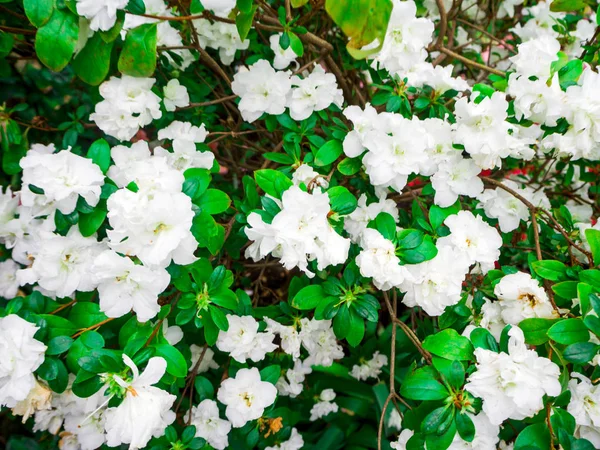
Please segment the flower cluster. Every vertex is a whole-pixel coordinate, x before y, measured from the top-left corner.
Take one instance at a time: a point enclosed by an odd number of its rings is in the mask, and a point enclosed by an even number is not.
[[[86,450],[109,448],[190,450],[334,448],[576,450],[600,447],[600,39],[597,1],[449,0],[312,1],[204,0],[171,3],[164,0],[74,0],[3,2],[0,33],[0,143],[0,419],[7,448]]]

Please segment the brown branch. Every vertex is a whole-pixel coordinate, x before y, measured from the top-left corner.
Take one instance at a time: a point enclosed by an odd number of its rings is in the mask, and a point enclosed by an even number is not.
[[[82,334],[88,331],[94,330],[100,327],[105,324],[115,320],[115,318],[108,318],[96,324],[81,330],[71,336],[74,339],[78,337]]]
[[[478,69],[504,77],[507,75],[504,72],[486,65],[477,62],[469,59],[455,52],[444,47],[440,47],[439,51],[448,55],[464,63],[465,64]]]

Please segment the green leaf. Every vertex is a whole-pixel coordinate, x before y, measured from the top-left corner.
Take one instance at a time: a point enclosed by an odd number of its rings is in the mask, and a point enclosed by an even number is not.
[[[201,209],[203,211],[208,213],[212,215],[219,214],[225,212],[229,207],[231,203],[231,200],[227,194],[220,190],[214,189],[207,189],[200,197],[197,202],[197,204]]]
[[[561,320],[553,325],[548,331],[548,337],[556,342],[565,345],[567,345],[579,342],[587,342],[590,337],[589,332],[581,319],[577,318],[573,318],[571,319],[567,319]]]
[[[565,12],[576,11],[580,10],[584,8],[586,4],[583,0],[553,0],[550,6],[550,10],[553,12]]]
[[[301,310],[311,310],[315,308],[326,296],[323,291],[322,286],[318,285],[310,285],[303,288],[293,297],[291,305],[295,308]]]
[[[526,343],[530,345],[541,345],[549,340],[547,333],[551,326],[556,323],[557,319],[529,318],[520,322],[518,326],[523,331]]]
[[[79,229],[81,233],[84,237],[88,237],[93,235],[99,229],[107,215],[107,211],[105,208],[97,207],[92,213],[88,214],[79,214]]]
[[[552,281],[562,281],[566,276],[566,270],[567,268],[563,262],[552,260],[541,260],[539,261],[534,261],[532,264],[533,269],[541,278],[546,279]]]
[[[118,68],[121,73],[136,77],[148,77],[152,76],[156,68],[157,56],[156,50],[157,42],[157,23],[143,24],[128,31],[124,45],[118,61]]]
[[[418,247],[422,243],[424,238],[424,234],[422,231],[413,229],[403,229],[398,235],[398,249],[412,249]]]
[[[524,450],[534,449],[547,450],[550,446],[551,440],[550,433],[546,424],[544,422],[530,425],[520,432],[516,439],[514,449],[517,450],[523,449]]]
[[[578,281],[565,281],[552,285],[552,289],[555,294],[565,299],[572,299],[577,297],[577,287]]]
[[[242,12],[248,12],[252,9],[253,0],[237,0],[236,3],[236,7]]]
[[[210,314],[215,324],[220,330],[225,331],[229,330],[229,325],[228,320],[225,314],[218,308],[212,305],[209,305]]]
[[[179,350],[168,344],[159,344],[154,346],[157,356],[163,357],[167,363],[167,373],[179,378],[187,376],[187,365],[185,359]]]
[[[433,354],[450,360],[469,360],[473,358],[473,353],[474,349],[472,344],[466,337],[459,335],[457,331],[449,328],[432,335],[429,335],[423,342],[423,348],[424,348]]]
[[[491,333],[487,329],[483,328],[477,328],[472,331],[470,335],[470,339],[475,349],[476,348],[481,348],[492,351],[497,352],[499,351],[498,345],[495,339]]]
[[[341,215],[347,215],[352,213],[356,209],[357,205],[357,200],[355,196],[346,188],[342,186],[336,186],[328,189],[327,193],[329,197],[331,205],[331,209],[335,212]]]
[[[291,187],[293,183],[290,179],[281,172],[271,169],[262,169],[254,172],[256,182],[263,191],[275,198],[280,199],[284,191]]]
[[[346,305],[342,305],[339,309],[336,315],[333,320],[333,329],[334,333],[339,340],[344,339],[348,334],[350,329],[351,323],[350,313],[349,309]]]
[[[444,426],[444,423],[448,421],[448,416],[452,415],[452,408],[450,408],[446,405],[435,409],[428,414],[423,420],[421,424],[421,431],[427,434],[437,433],[438,429]]]
[[[201,247],[206,247],[213,255],[218,253],[224,243],[225,233],[224,227],[221,225],[216,223],[213,217],[206,212],[202,211],[194,217],[191,231]]]
[[[290,40],[290,46],[294,52],[298,57],[302,57],[304,53],[304,48],[301,40],[295,33],[291,32],[288,33]]]
[[[402,396],[414,400],[442,400],[447,398],[449,394],[445,387],[435,379],[435,373],[433,368],[425,367],[408,374],[401,384],[401,389],[400,391]]]
[[[585,232],[585,236],[590,246],[595,266],[600,266],[600,230],[592,229],[586,229]]]
[[[392,4],[391,0],[327,0],[325,4],[326,10],[335,23],[339,26],[349,39],[347,49],[351,55],[356,59],[362,59],[369,55],[377,52],[383,44],[392,10]],[[379,45],[367,51],[361,49],[376,40],[378,38]]]
[[[375,219],[375,227],[382,235],[386,239],[394,241],[396,237],[396,223],[393,217],[388,213],[382,212],[377,215]]]
[[[456,203],[446,208],[442,208],[436,205],[432,205],[429,211],[429,220],[433,230],[437,230],[438,227],[442,225],[446,218],[450,216],[459,212],[461,206],[458,199]]]
[[[591,342],[581,342],[579,343],[571,344],[565,349],[563,353],[563,357],[568,361],[577,364],[583,364],[587,363],[593,359],[598,353],[598,345]]]
[[[49,21],[54,11],[54,0],[23,0],[23,5],[25,13],[30,22],[37,28],[39,28]]]
[[[184,174],[185,180],[182,189],[183,193],[189,196],[193,200],[195,200],[201,196],[206,190],[210,183],[211,179],[210,172],[206,169],[193,168],[185,170]]]
[[[559,82],[561,87],[565,89],[570,86],[576,84],[583,71],[583,61],[579,59],[575,59],[570,61],[558,71],[559,77]]]
[[[90,85],[96,86],[103,82],[109,72],[111,55],[112,49],[115,41],[105,42],[99,33],[95,33],[87,42],[84,48],[77,54],[72,63],[73,70],[79,78]]]
[[[350,311],[349,317],[350,319],[350,324],[346,338],[347,342],[353,347],[355,347],[359,345],[363,338],[365,333],[365,329],[364,322],[363,318],[359,316],[356,312]]]
[[[281,367],[278,365],[270,365],[260,370],[261,380],[275,385],[279,379],[281,375]]]
[[[78,39],[79,27],[79,17],[67,10],[54,9],[50,20],[37,31],[35,42],[36,53],[41,62],[53,71],[58,72],[67,66],[72,57],[75,50]]]
[[[98,139],[92,143],[87,153],[86,157],[92,160],[95,164],[99,166],[103,173],[106,174],[110,165],[111,158],[110,151],[110,147],[106,140],[102,139]]]
[[[459,434],[462,439],[467,442],[472,442],[474,438],[475,434],[475,427],[472,420],[468,414],[462,412],[456,415],[456,427]]]
[[[71,346],[74,340],[69,336],[57,336],[49,341],[48,346],[46,353],[48,355],[57,355],[66,352]]]
[[[219,333],[219,329],[214,323],[210,315],[204,314],[201,319],[204,326],[204,331],[205,335],[206,343],[211,346],[215,344],[218,338]]]
[[[145,14],[146,12],[145,4],[143,0],[130,0],[127,4],[126,9],[130,12],[134,14]]]
[[[257,6],[252,6],[248,12],[241,12],[236,16],[235,20],[237,31],[240,37],[240,40],[243,41],[246,39],[248,34],[251,29],[255,13],[257,9]]]
[[[314,165],[319,166],[326,166],[334,162],[341,155],[343,151],[343,147],[341,142],[337,140],[330,140],[318,149],[315,155]]]
[[[357,173],[360,169],[362,165],[362,161],[358,158],[344,158],[337,166],[338,171],[344,175],[351,176]]]
[[[14,43],[14,39],[12,35],[3,31],[0,31],[0,58],[6,57],[11,51],[13,47]]]
[[[426,235],[420,245],[413,249],[408,249],[400,251],[399,255],[403,262],[410,264],[416,264],[433,259],[437,255],[438,251],[431,237],[431,236]]]

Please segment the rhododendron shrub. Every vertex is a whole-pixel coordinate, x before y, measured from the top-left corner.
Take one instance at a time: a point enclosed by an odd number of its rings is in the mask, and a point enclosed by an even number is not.
[[[11,450],[202,449],[589,450],[600,447],[600,40],[600,14],[596,0],[0,0],[0,446]]]

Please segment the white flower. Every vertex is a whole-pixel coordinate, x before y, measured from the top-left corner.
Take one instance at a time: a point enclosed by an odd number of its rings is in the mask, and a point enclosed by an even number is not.
[[[42,152],[33,147],[20,161],[20,165],[23,169],[22,188],[20,195],[21,204],[27,207],[32,207],[43,216],[56,209],[67,215],[75,210],[79,195],[92,207],[97,205],[104,182],[104,176],[99,167],[89,159],[74,154],[67,150],[56,153]],[[43,192],[37,191],[36,187]]]
[[[380,122],[375,130],[367,131],[362,139],[362,143],[368,150],[362,161],[371,184],[376,187],[391,187],[399,192],[405,187],[410,174],[419,173],[423,167],[429,166],[428,156],[426,150],[428,146],[428,135],[421,121],[417,118],[409,120],[397,114],[381,113]]]
[[[414,434],[414,432],[413,431],[408,429],[404,429],[400,434],[397,441],[390,444],[391,448],[395,450],[407,450],[406,444]]]
[[[497,18],[514,17],[515,7],[524,3],[524,0],[503,0],[499,5],[498,13],[497,14]]]
[[[396,223],[398,221],[399,213],[395,202],[391,199],[381,198],[376,202],[372,202],[367,205],[367,198],[366,194],[362,194],[358,200],[358,207],[349,215],[344,218],[344,230],[350,235],[352,242],[359,243],[363,232],[367,229],[369,222],[373,220],[382,212],[390,214]]]
[[[19,286],[20,286],[16,276],[17,272],[21,267],[11,259],[0,262],[0,296],[6,299],[11,299],[15,297],[18,291]]]
[[[381,355],[377,350],[371,359],[363,362],[361,365],[354,365],[351,370],[350,375],[358,380],[365,380],[369,378],[378,378],[381,372],[381,368],[388,364],[388,359],[386,355]]]
[[[400,259],[395,255],[396,249],[393,243],[389,240],[383,237],[377,230],[368,228],[362,232],[361,245],[363,249],[356,258],[356,263],[363,277],[372,278],[376,287],[381,290],[388,290],[405,282],[405,280],[413,280],[412,275],[406,267],[400,265]]]
[[[509,353],[496,353],[492,351],[480,348],[474,350],[477,361],[477,371],[470,375],[465,389],[483,400],[483,411],[488,417],[490,422],[495,425],[499,425],[507,418],[520,420],[534,415],[543,408],[543,395],[556,396],[560,394],[561,388],[559,380],[560,370],[558,366],[546,358],[539,357],[535,351],[527,349],[522,330],[514,326],[509,332]]]
[[[566,14],[562,12],[558,13],[550,11],[550,6],[551,2],[547,1],[541,1],[530,7],[523,8],[522,13],[523,16],[532,16],[523,26],[519,23],[511,30],[520,37],[522,41],[526,41],[543,36],[558,37],[559,33],[553,29],[558,19],[563,19]]]
[[[124,444],[129,444],[129,449],[137,449],[145,447],[149,440],[153,437],[159,437],[163,435],[165,428],[175,420],[175,413],[170,409],[177,397],[151,385],[157,384],[166,371],[166,361],[160,357],[154,357],[149,360],[144,372],[140,374],[137,367],[127,355],[123,354],[123,360],[133,373],[132,381],[126,381],[113,374],[113,379],[126,390],[125,397],[119,406],[108,408],[105,413],[106,417],[105,425],[107,445],[112,447]]]
[[[306,119],[315,111],[320,111],[327,108],[332,104],[334,104],[341,108],[344,99],[343,98],[342,90],[337,88],[337,84],[335,76],[330,73],[326,73],[320,65],[316,65],[310,75],[302,79],[296,76],[292,77],[292,86],[294,86],[288,104],[290,111],[290,115],[293,119],[298,121]]]
[[[247,122],[253,122],[259,118],[264,112],[273,115],[278,115],[283,113],[287,104],[287,98],[290,92],[292,84],[289,71],[285,72],[278,72],[274,70],[266,60],[259,60],[248,69],[240,69],[235,76],[231,86],[233,93],[241,98],[238,107],[243,118]]]
[[[443,208],[449,207],[455,203],[460,195],[472,197],[476,197],[482,193],[484,189],[483,181],[478,177],[481,170],[472,159],[466,159],[458,155],[449,156],[445,162],[439,164],[439,168],[431,178],[432,185],[435,191],[434,203]]]
[[[76,0],[76,8],[78,14],[85,17],[90,20],[90,29],[96,31],[106,31],[112,28],[116,21],[117,17],[117,11],[123,9],[127,6],[128,0]]]
[[[500,440],[498,435],[500,430],[498,424],[492,424],[484,412],[480,412],[479,414],[475,415],[468,413],[463,413],[468,415],[472,421],[475,428],[475,436],[471,442],[464,441],[457,432],[452,442],[448,448],[448,450],[489,450],[496,449],[499,441]]]
[[[51,409],[52,391],[44,384],[40,384],[37,379],[34,381],[34,385],[25,399],[18,402],[12,409],[13,414],[22,416],[22,423],[24,423],[37,411]]]
[[[219,350],[227,353],[238,362],[243,363],[248,359],[257,362],[263,360],[268,352],[272,352],[278,346],[273,344],[274,334],[269,331],[258,333],[258,322],[251,316],[239,316],[228,314],[227,316],[229,327],[227,331],[220,330],[216,344]]]
[[[571,215],[572,219],[575,224],[581,222],[590,223],[593,213],[592,205],[586,204],[581,204],[576,201],[571,199],[566,202],[565,206],[569,211]]]
[[[119,145],[111,148],[111,156],[115,163],[109,168],[108,175],[119,187],[127,187],[131,182],[135,183],[142,195],[152,195],[155,191],[176,193],[180,193],[184,180],[184,175],[177,169],[170,166],[170,159],[165,155],[173,155],[160,147],[155,148],[155,156],[152,156],[150,149],[146,141],[138,141],[130,147]]]
[[[294,185],[298,186],[303,183],[306,186],[312,185],[321,187],[325,189],[329,186],[329,183],[325,177],[317,172],[310,166],[307,164],[303,163],[295,170],[292,176],[292,181]]]
[[[231,423],[219,417],[219,410],[216,402],[209,399],[205,399],[199,405],[192,408],[192,419],[190,424],[196,426],[196,432],[195,436],[205,439],[209,445],[218,450],[223,450],[229,445],[228,440],[228,435],[231,429]]]
[[[557,74],[553,77],[550,86],[544,79],[532,80],[527,76],[514,73],[509,76],[507,93],[515,98],[514,104],[515,112],[515,116],[519,121],[523,118],[528,119],[534,122],[543,123],[549,126],[556,126],[558,120],[567,114],[566,106],[567,98],[565,93],[561,90]]]
[[[571,398],[566,410],[574,417],[576,423],[579,427],[578,433],[580,437],[588,440],[596,447],[600,446],[600,435],[599,431],[600,425],[600,387],[597,385],[593,385],[590,379],[578,373],[574,372],[570,374],[573,378],[569,381],[568,388],[571,393]]]
[[[554,37],[548,36],[542,36],[517,45],[518,54],[510,58],[515,67],[517,73],[528,78],[534,76],[545,83],[551,75],[551,63],[557,59],[557,54],[561,48],[560,44]]]
[[[331,326],[331,320],[322,320],[301,318],[301,326],[300,337],[303,347],[308,351],[309,356],[303,363],[308,366],[319,365],[327,367],[332,365],[334,360],[342,358],[344,355],[343,349],[337,342],[335,335]]]
[[[269,39],[271,49],[274,53],[275,57],[274,56],[273,67],[278,70],[283,70],[287,68],[291,63],[296,61],[297,56],[291,46],[284,50],[279,44],[279,40],[282,33],[278,33],[270,36]]]
[[[161,147],[157,147],[153,153],[158,157],[164,157],[172,168],[183,173],[190,168],[194,168],[211,169],[214,163],[215,158],[213,153],[209,151],[201,152],[196,149],[196,145],[190,141],[179,139],[173,140],[173,152],[169,152]]]
[[[494,264],[500,258],[500,249],[502,245],[502,240],[501,236],[496,229],[484,222],[480,216],[475,216],[471,211],[460,211],[456,214],[451,215],[445,219],[444,224],[450,229],[450,235],[440,238],[437,243],[438,248],[445,246],[450,246],[456,251],[464,255],[469,260],[470,264],[479,263],[484,274],[494,268]]]
[[[37,383],[33,373],[44,362],[44,354],[47,347],[33,337],[39,328],[14,314],[0,318],[0,406],[14,407],[20,401],[25,400]]]
[[[185,47],[180,32],[167,21],[160,21],[157,25],[157,47]],[[180,70],[185,70],[196,59],[189,49],[183,48],[174,48],[176,49],[171,49],[167,52],[163,52],[161,56],[165,57],[171,65]],[[171,52],[179,56],[182,60],[175,60],[171,54]],[[160,16],[165,14],[156,14]],[[167,16],[171,15],[169,12]]]
[[[291,355],[295,359],[300,357],[301,340],[298,332],[294,326],[285,326],[267,317],[263,317],[263,319],[267,324],[266,331],[274,334],[278,334],[281,341],[280,345],[284,352]]]
[[[261,381],[258,369],[253,367],[249,369],[243,368],[239,370],[234,378],[228,378],[222,382],[217,395],[218,400],[226,406],[226,415],[233,427],[238,428],[242,427],[249,421],[257,419],[261,417],[265,408],[274,403],[277,393],[277,389],[270,383]]]
[[[94,121],[99,128],[107,134],[123,141],[131,139],[141,128],[151,123],[153,119],[159,119],[162,115],[160,108],[160,98],[150,90],[156,80],[152,78],[137,78],[124,75],[120,78],[113,77],[101,84],[99,90],[104,100],[96,104],[95,112],[90,115],[90,120]]]
[[[441,95],[450,90],[454,90],[460,92],[470,90],[468,83],[463,78],[456,78],[452,76],[453,66],[451,65],[444,66],[438,65],[434,67],[430,62],[421,62],[412,67],[411,71],[406,74],[408,81],[408,85],[415,87],[420,88],[426,85],[432,87],[437,95]]]
[[[14,219],[19,203],[19,198],[18,194],[14,195],[13,194],[10,187],[6,187],[6,189],[0,187],[0,242],[5,242],[8,234],[7,224]],[[36,146],[35,143],[32,148]]]
[[[305,363],[299,359],[295,359],[293,367],[287,370],[285,376],[281,376],[276,384],[279,395],[294,398],[302,392],[304,387],[303,383],[307,375],[313,372],[310,363]]]
[[[226,15],[234,8],[236,3],[235,0],[203,0],[202,5],[207,9],[212,11],[216,14],[221,14]]]
[[[333,400],[335,399],[336,395],[333,389],[326,389],[321,392],[319,397],[319,401],[313,405],[310,411],[311,416],[309,420],[314,421],[319,419],[331,413],[335,413],[339,410],[339,406]]]
[[[175,111],[178,107],[180,108],[188,106],[190,103],[189,95],[186,87],[180,84],[179,79],[171,79],[166,85],[163,90],[164,94],[164,98],[163,102],[167,111]]]
[[[419,62],[424,61],[427,55],[425,48],[431,41],[434,28],[433,22],[425,18],[416,18],[416,6],[413,0],[404,1],[394,0],[392,13],[388,25],[385,38],[381,49],[374,59],[374,64],[378,63],[392,74],[399,72],[401,76]]]
[[[93,263],[92,270],[97,282],[100,302],[100,309],[109,317],[121,317],[133,309],[139,321],[144,322],[154,317],[159,311],[158,296],[168,287],[171,277],[165,269],[151,269],[141,265],[137,265],[129,258],[120,256],[112,250],[106,250],[97,257]]]
[[[350,244],[350,240],[342,237],[332,228],[328,221],[328,215],[330,211],[330,204],[328,195],[317,188],[310,194],[301,190],[298,186],[292,186],[282,194],[281,210],[273,219],[271,224],[266,224],[257,213],[251,213],[248,218],[249,227],[245,227],[245,232],[249,239],[254,242],[246,249],[246,256],[256,261],[260,260],[270,253],[275,257],[280,258],[284,267],[289,270],[297,266],[310,277],[315,276],[308,268],[308,261],[317,260],[317,269],[322,270],[331,265],[346,263]]]
[[[269,446],[264,449],[266,450],[298,450],[302,449],[304,445],[304,441],[302,437],[298,432],[296,428],[292,428],[292,431],[289,439],[277,445],[273,446]]]
[[[197,247],[197,243],[190,231],[194,214],[190,197],[180,192],[176,193],[158,192],[151,196],[147,196],[141,191],[135,193],[127,189],[121,189],[109,197],[107,202],[109,223],[113,229],[107,231],[110,247],[117,252],[128,255],[135,255],[146,265],[157,267],[167,267],[172,260],[177,264],[185,265],[196,261],[193,253]]]
[[[482,317],[480,322],[480,326],[488,330],[496,340],[498,343],[500,340],[502,331],[506,325],[506,323],[502,316],[502,307],[500,302],[493,302],[487,299],[486,299],[484,304],[482,305],[481,310]]]
[[[505,323],[513,325],[517,325],[523,320],[529,318],[557,318],[557,312],[555,312],[543,287],[527,273],[522,272],[518,272],[503,277],[494,289],[494,294],[498,297],[500,306],[502,307],[501,315]]]
[[[462,144],[478,166],[484,169],[490,169],[501,165],[501,159],[509,156],[511,152],[508,144],[510,124],[506,122],[508,103],[503,92],[494,92],[493,96],[483,98],[478,104],[473,100],[477,98],[473,94],[470,101],[465,97],[458,100],[455,107],[456,121],[456,133],[455,138],[456,142]]]
[[[438,316],[442,314],[447,306],[455,305],[460,301],[462,289],[462,283],[468,270],[469,262],[462,253],[458,253],[449,246],[438,248],[438,254],[432,259],[416,265],[405,265],[413,274],[413,280],[406,280],[403,284],[401,289],[407,292],[402,301],[408,307],[420,306],[429,316]]]
[[[190,345],[191,357],[191,364],[189,370],[190,372],[193,371],[202,355],[202,360],[196,370],[197,374],[204,373],[211,369],[216,369],[220,367],[214,360],[214,352],[211,348],[207,347],[205,349],[194,344]]]
[[[504,233],[512,231],[518,228],[521,221],[527,221],[529,218],[529,209],[525,204],[508,192],[501,188],[487,189],[477,198],[481,201],[480,207],[482,206],[487,217],[498,219],[500,230]],[[545,206],[547,201],[543,192],[534,193],[532,189],[526,186],[522,188],[514,182],[510,180],[503,180],[502,184],[507,187],[516,192],[536,206]]]
[[[42,238],[39,250],[31,267],[17,271],[17,279],[21,285],[38,283],[40,287],[59,297],[72,297],[76,291],[89,292],[96,288],[96,284],[91,269],[95,257],[106,248],[105,244],[97,242],[94,236],[88,237],[82,237],[78,227],[71,227],[66,236],[50,233],[46,233]]]
[[[249,38],[242,41],[235,24],[216,21],[213,23],[206,19],[195,19],[193,23],[198,34],[198,39],[202,48],[209,47],[219,51],[219,58],[224,65],[230,65],[233,61],[237,50],[244,50],[248,48],[250,43]],[[230,11],[219,11],[219,16],[226,18]],[[214,3],[222,3],[226,5],[227,1],[215,0],[210,0]]]
[[[189,122],[173,121],[165,128],[158,131],[158,139],[182,140],[197,143],[203,143],[207,137],[208,133],[204,124],[202,124],[198,127],[193,125]]]

